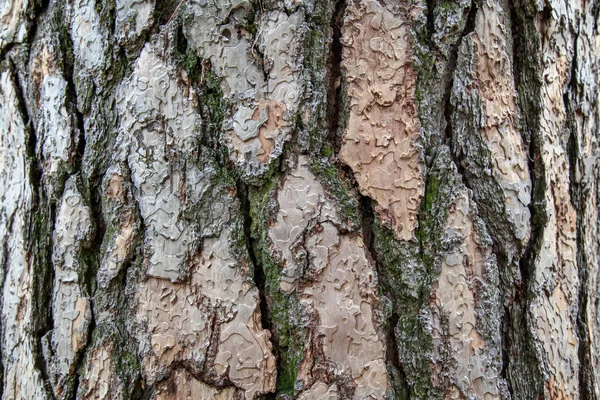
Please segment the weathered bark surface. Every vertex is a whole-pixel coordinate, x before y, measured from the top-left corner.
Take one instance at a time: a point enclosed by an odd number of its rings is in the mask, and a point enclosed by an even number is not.
[[[600,2],[583,0],[182,0],[0,0],[0,362],[2,399],[443,399],[600,399],[600,303],[599,198]]]

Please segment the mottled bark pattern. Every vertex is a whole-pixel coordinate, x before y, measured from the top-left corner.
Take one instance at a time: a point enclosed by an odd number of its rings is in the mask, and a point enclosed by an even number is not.
[[[118,0],[0,0],[0,398],[5,399],[525,399],[600,399],[600,391],[599,132],[600,2],[579,0]]]

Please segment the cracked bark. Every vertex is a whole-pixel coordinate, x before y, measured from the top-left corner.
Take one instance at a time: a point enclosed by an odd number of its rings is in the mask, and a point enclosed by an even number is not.
[[[0,398],[94,399],[183,398],[230,399],[500,398],[600,399],[600,323],[598,143],[599,129],[600,5],[597,1],[469,0],[381,0],[171,1],[4,0],[0,8],[0,349]]]

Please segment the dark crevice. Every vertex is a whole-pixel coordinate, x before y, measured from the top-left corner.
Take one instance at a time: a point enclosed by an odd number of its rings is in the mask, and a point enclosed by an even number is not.
[[[465,37],[475,31],[476,18],[479,7],[478,0],[472,0],[468,14],[467,21],[459,39],[454,45],[447,61],[447,65],[443,79],[444,89],[442,100],[442,107],[445,126],[444,127],[444,136],[448,145],[451,149],[450,154],[453,160],[463,184],[466,188],[471,189],[463,163],[457,157],[453,148],[453,123],[452,119],[454,114],[454,108],[452,105],[451,98],[454,81],[454,77],[456,73],[459,49]]]
[[[374,218],[374,212],[372,204],[372,199],[366,196],[361,195],[360,198],[361,215],[361,219],[363,239],[364,243],[367,248],[372,259],[377,265],[377,253],[375,247],[375,239],[373,230]]]
[[[82,162],[85,150],[86,143],[85,132],[84,117],[78,108],[77,99],[78,99],[76,87],[74,80],[75,70],[74,60],[68,56],[64,56],[63,76],[67,83],[66,97],[71,104],[70,110],[75,119],[76,128],[72,132],[72,143],[73,147],[70,152],[71,156],[71,163],[73,167],[73,174],[81,170]],[[73,43],[71,37],[67,32],[63,32],[62,37],[66,49],[65,51],[73,54]]]
[[[330,22],[331,41],[328,59],[327,82],[327,118],[328,140],[333,148],[333,153],[338,154],[342,144],[343,126],[345,122],[343,118],[344,114],[345,100],[343,90],[341,65],[343,53],[343,46],[341,42],[343,20],[347,5],[347,0],[338,0],[333,11]],[[375,221],[375,216],[372,199],[360,193],[358,182],[351,168],[338,160],[336,164],[336,169],[346,182],[350,184],[359,201],[359,211],[362,235],[364,244],[375,267],[381,277],[384,271],[379,271],[380,265],[376,248],[374,227]],[[398,383],[397,389],[403,393],[396,393],[396,398],[409,399],[410,389],[407,382],[404,368],[400,361],[396,339],[395,330],[399,317],[395,312],[390,318],[386,334],[386,362],[396,371],[393,371]],[[344,383],[340,381],[340,388],[344,387]]]
[[[386,338],[386,361],[394,367],[396,371],[399,387],[397,388],[403,392],[399,393],[395,393],[395,397],[406,400],[410,400],[410,387],[408,384],[404,367],[400,361],[400,357],[398,351],[399,346],[396,338],[395,329],[398,324],[399,319],[399,315],[394,312],[389,319],[389,329]]]
[[[592,349],[589,337],[587,315],[589,287],[588,258],[586,253],[585,232],[586,228],[585,215],[585,204],[582,191],[582,185],[572,179],[570,183],[573,196],[577,199],[575,209],[577,211],[576,234],[577,249],[576,260],[579,270],[579,282],[580,286],[578,296],[577,331],[579,339],[578,355],[579,361],[579,394],[581,400],[588,400],[595,399],[594,394],[594,380],[591,356]],[[572,171],[576,166],[578,158],[576,140],[575,136],[576,132],[572,132],[569,142],[568,152],[571,163],[570,167]]]
[[[586,253],[585,234],[586,227],[585,214],[585,198],[590,194],[585,189],[586,184],[577,180],[580,159],[582,155],[579,152],[578,130],[576,122],[576,108],[577,100],[580,96],[577,77],[578,49],[577,42],[581,33],[577,32],[574,39],[574,52],[571,67],[571,74],[568,86],[569,90],[564,92],[563,101],[567,109],[567,128],[569,135],[567,146],[567,152],[569,164],[569,190],[571,203],[576,211],[576,240],[577,246],[576,261],[578,268],[579,282],[577,324],[577,333],[579,340],[578,350],[579,366],[579,395],[582,400],[594,399],[594,377],[592,376],[591,345],[589,338],[588,325],[586,318],[586,312],[588,305],[589,283],[588,268],[588,257]]]
[[[32,198],[31,213],[28,219],[28,261],[33,267],[36,278],[33,282],[33,320],[35,342],[33,351],[35,367],[41,374],[48,395],[53,399],[54,395],[42,351],[43,347],[42,341],[45,334],[51,330],[54,324],[51,309],[47,306],[52,304],[52,284],[47,284],[54,281],[54,272],[51,261],[52,253],[54,224],[56,211],[54,203],[47,207],[44,201],[46,196],[44,190],[42,179],[42,167],[36,153],[37,142],[38,138],[29,114],[23,89],[16,75],[16,66],[11,62],[13,85],[15,89],[19,111],[22,115],[25,127],[26,143],[26,150],[29,166],[29,176],[32,192]]]
[[[4,61],[6,57],[11,51],[15,46],[19,45],[19,43],[16,43],[12,42],[14,43],[9,43],[4,46],[4,48],[0,49],[0,62]]]
[[[86,146],[86,140],[84,126],[84,119],[82,114],[77,110],[76,105],[76,95],[71,99],[73,99],[74,113],[76,119],[76,123],[77,129],[73,130],[76,137],[73,138],[73,142],[76,146],[72,156],[72,160],[74,171],[81,171],[82,167],[82,163]]]
[[[437,0],[426,0],[426,18],[427,37],[428,43],[431,49],[433,49],[436,47],[433,40],[435,33],[435,10],[437,6]]]
[[[278,343],[275,339],[276,337],[273,330],[273,324],[270,316],[266,293],[266,281],[265,272],[261,260],[257,255],[255,251],[257,244],[252,234],[252,218],[250,210],[249,190],[248,186],[239,179],[236,184],[237,195],[240,202],[240,213],[243,218],[243,231],[247,245],[248,255],[254,271],[253,280],[259,292],[259,303],[262,329],[268,330],[271,334],[272,352],[277,361],[277,365],[280,365],[281,356]],[[270,393],[263,396],[264,399],[276,399],[276,393]]]
[[[447,141],[451,142],[452,138],[452,121],[453,109],[450,101],[454,80],[454,75],[456,71],[459,50],[464,37],[475,31],[476,16],[479,6],[477,0],[472,0],[468,14],[466,23],[459,40],[455,43],[449,55],[444,76],[442,80],[444,87],[444,92],[442,100],[442,108],[445,121],[445,127],[444,132]],[[460,168],[460,163],[456,163],[456,166]],[[431,2],[436,0],[427,0]],[[427,18],[433,20],[433,17]],[[464,176],[462,172],[460,176]]]
[[[510,6],[510,17],[512,32],[512,48],[513,74],[518,96],[518,104],[521,117],[520,130],[528,151],[528,168],[532,184],[531,201],[529,205],[531,233],[529,240],[518,263],[520,282],[516,282],[514,296],[511,304],[505,306],[501,322],[503,367],[501,374],[508,384],[509,392],[513,398],[531,398],[540,396],[543,391],[543,379],[540,371],[532,361],[536,358],[531,345],[534,339],[530,330],[530,323],[527,317],[527,310],[529,306],[529,293],[536,260],[543,243],[543,234],[547,221],[545,197],[546,186],[545,177],[545,168],[541,159],[542,149],[542,139],[540,131],[541,103],[539,98],[542,84],[539,76],[540,62],[537,50],[540,44],[535,21],[538,17],[538,11],[529,4],[520,0],[512,0]],[[530,376],[527,387],[523,385],[524,379],[513,374],[526,374]],[[541,14],[543,26],[544,16],[549,19],[549,13],[545,10]]]
[[[253,279],[259,291],[261,318],[262,328],[267,330],[272,331],[273,325],[269,315],[265,290],[266,279],[264,269],[255,252],[256,243],[251,233],[252,225],[252,218],[250,212],[250,203],[248,195],[248,186],[242,182],[238,180],[236,189],[240,205],[240,213],[243,218],[243,227],[249,258],[254,270],[254,274]]]
[[[328,62],[328,75],[327,80],[328,84],[327,93],[327,103],[329,142],[333,145],[334,155],[339,152],[341,145],[341,137],[340,126],[342,98],[342,85],[341,81],[342,77],[341,67],[343,47],[341,41],[341,31],[346,5],[346,0],[337,0],[331,19],[330,26],[332,36]]]
[[[160,0],[156,2],[155,9],[154,13],[155,25],[151,31],[157,31],[161,26],[165,25],[172,20],[179,8],[183,2],[183,0]]]
[[[260,303],[262,328],[270,331],[272,328],[272,321],[270,320],[265,293],[265,273],[262,265],[259,261],[255,253],[255,241],[251,233],[252,219],[250,213],[250,203],[248,197],[248,187],[241,182],[237,182],[237,191],[240,202],[240,211],[243,217],[245,239],[247,240],[247,247],[250,260],[254,268],[254,281],[260,293]]]
[[[4,262],[4,264],[0,266],[0,272],[1,276],[0,283],[0,288],[4,288],[5,283],[8,270],[9,245],[8,241],[8,237],[4,236],[0,251],[1,258]],[[0,346],[0,399],[4,398],[3,397],[4,391],[4,356],[2,350],[4,346]],[[12,224],[14,220],[14,213],[10,218],[6,227],[6,232],[12,232]],[[4,289],[0,293],[0,310],[4,310]],[[4,339],[2,330],[0,328],[0,343],[4,343]]]
[[[102,177],[98,177],[95,181],[89,181],[88,184],[93,186],[88,189],[89,194],[90,210],[94,226],[94,239],[88,248],[82,249],[87,261],[85,273],[85,284],[89,296],[94,296],[96,289],[96,277],[101,261],[101,249],[106,231],[106,223],[102,206],[102,192],[101,187]]]

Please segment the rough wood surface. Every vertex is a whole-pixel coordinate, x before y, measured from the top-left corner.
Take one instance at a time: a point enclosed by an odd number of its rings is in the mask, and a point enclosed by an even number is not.
[[[0,398],[5,399],[572,399],[600,399],[600,285],[599,198],[600,2],[593,0],[0,0]]]

